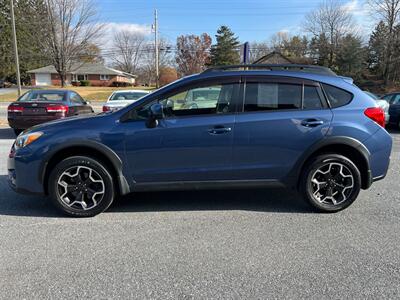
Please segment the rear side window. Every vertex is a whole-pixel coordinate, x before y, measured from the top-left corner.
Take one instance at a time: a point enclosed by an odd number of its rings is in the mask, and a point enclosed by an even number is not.
[[[323,107],[320,96],[316,87],[312,86],[304,86],[304,96],[303,109],[322,109]]]
[[[396,105],[400,104],[400,94],[396,94],[394,97],[394,98],[391,99],[390,104],[392,104]]]
[[[341,89],[326,84],[322,84],[324,90],[332,108],[335,108],[346,105],[350,103],[353,97],[354,96],[350,93]]]
[[[261,111],[270,110],[299,109],[301,108],[302,90],[302,85],[275,83],[247,83],[246,86],[245,96],[244,111]]]

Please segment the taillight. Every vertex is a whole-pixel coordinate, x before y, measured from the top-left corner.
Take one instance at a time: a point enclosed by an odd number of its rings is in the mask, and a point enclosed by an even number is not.
[[[68,106],[60,105],[52,105],[54,106],[50,106],[46,107],[47,112],[50,113],[62,113],[66,114],[68,111]]]
[[[11,113],[22,113],[24,108],[20,106],[16,106],[12,104],[8,106],[8,112]]]
[[[103,106],[102,110],[104,111],[102,112],[106,112],[111,111],[111,108],[108,106]]]
[[[374,107],[370,108],[367,108],[364,112],[365,115],[369,118],[374,121],[378,124],[383,127],[385,127],[385,114],[382,108],[378,107]]]

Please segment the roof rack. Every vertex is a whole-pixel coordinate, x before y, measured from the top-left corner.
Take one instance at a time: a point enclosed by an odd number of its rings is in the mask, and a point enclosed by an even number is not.
[[[312,65],[290,64],[249,64],[243,65],[232,65],[212,67],[202,72],[205,73],[223,71],[246,70],[258,70],[279,71],[284,71],[303,72],[312,73],[321,75],[338,76],[332,70],[326,67]]]

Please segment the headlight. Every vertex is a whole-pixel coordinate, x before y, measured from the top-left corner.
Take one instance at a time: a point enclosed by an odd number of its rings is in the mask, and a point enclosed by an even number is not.
[[[18,148],[22,148],[30,144],[39,138],[43,135],[43,132],[31,132],[33,133],[28,133],[19,135],[16,140],[15,143],[15,147]]]

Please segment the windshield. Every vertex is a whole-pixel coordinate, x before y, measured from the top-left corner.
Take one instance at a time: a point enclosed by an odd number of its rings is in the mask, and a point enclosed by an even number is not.
[[[30,91],[18,99],[18,101],[26,102],[33,101],[31,102],[44,101],[42,102],[50,101],[54,101],[58,102],[66,100],[65,99],[65,92],[61,92],[41,91]]]
[[[376,95],[370,92],[366,91],[364,91],[364,92],[375,100],[380,100],[380,98]]]
[[[116,100],[137,100],[144,96],[148,94],[149,93],[141,92],[119,92],[113,94],[110,99],[111,101]]]

